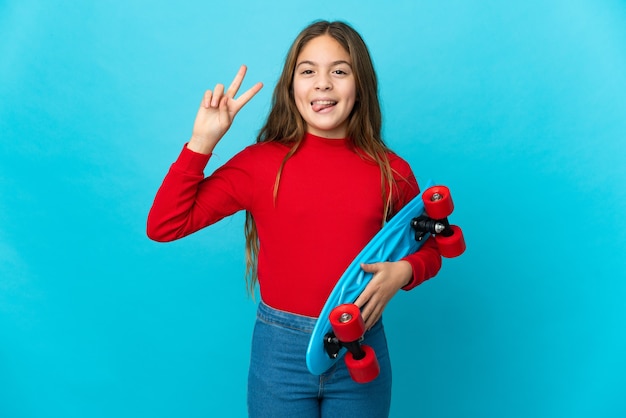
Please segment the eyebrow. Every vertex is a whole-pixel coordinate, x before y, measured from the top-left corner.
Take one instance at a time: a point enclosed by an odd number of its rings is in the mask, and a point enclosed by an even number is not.
[[[297,62],[296,68],[297,68],[302,65],[308,65],[315,66],[319,64],[309,60],[305,60],[298,63]],[[343,60],[338,60],[331,63],[331,66],[335,66],[343,64],[348,65],[352,69],[352,65],[347,61]]]

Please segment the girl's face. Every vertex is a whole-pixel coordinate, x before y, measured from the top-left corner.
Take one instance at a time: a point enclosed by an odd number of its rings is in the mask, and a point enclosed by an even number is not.
[[[327,138],[344,138],[347,134],[348,118],[354,106],[356,95],[356,88],[350,55],[335,39],[328,35],[323,35],[310,40],[301,50],[296,62],[293,79],[293,87],[295,103],[299,112],[306,123],[306,131],[311,134]]]

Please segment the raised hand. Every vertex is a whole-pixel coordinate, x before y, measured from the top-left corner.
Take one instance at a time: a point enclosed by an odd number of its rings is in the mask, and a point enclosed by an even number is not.
[[[206,154],[211,153],[216,145],[219,141],[229,129],[236,115],[247,102],[263,88],[263,83],[257,83],[241,95],[236,100],[235,97],[244,79],[247,69],[246,65],[242,65],[237,74],[228,88],[224,93],[224,84],[217,84],[213,90],[207,90],[204,95],[203,99],[195,119],[192,135],[187,147],[193,151]]]

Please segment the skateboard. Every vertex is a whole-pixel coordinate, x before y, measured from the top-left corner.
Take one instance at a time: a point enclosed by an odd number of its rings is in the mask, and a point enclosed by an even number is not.
[[[430,235],[434,236],[442,256],[449,258],[461,255],[465,249],[465,242],[461,229],[457,226],[449,224],[448,217],[453,211],[454,207],[448,187],[434,185],[433,181],[427,181],[425,190],[409,202],[391,219],[387,222],[354,259],[339,279],[327,300],[314,327],[307,350],[306,359],[308,370],[315,375],[321,375],[331,367],[344,355],[347,367],[353,380],[359,383],[366,383],[376,378],[379,372],[378,362],[372,348],[361,343],[365,330],[359,308],[353,303],[371,280],[373,274],[364,272],[360,267],[361,263],[372,263],[384,261],[397,261],[418,250]]]

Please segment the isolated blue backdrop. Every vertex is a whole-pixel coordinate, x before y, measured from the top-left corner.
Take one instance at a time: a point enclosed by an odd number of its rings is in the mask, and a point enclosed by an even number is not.
[[[300,29],[316,18],[349,20],[369,43],[379,73],[387,143],[411,163],[421,183],[431,177],[452,187],[457,207],[453,220],[464,227],[469,251],[461,258],[447,261],[438,277],[409,293],[400,293],[388,308],[386,319],[395,371],[392,417],[626,417],[626,224],[623,217],[626,206],[626,2],[619,0],[475,1],[439,0],[311,2],[195,1],[104,1],[0,0],[0,416],[8,418],[79,417],[245,417],[245,385],[255,304],[246,295],[243,279],[243,220],[241,214],[179,242],[159,245],[145,238],[145,218],[161,179],[187,139],[202,92],[217,82],[229,82],[241,63],[249,65],[248,85],[262,80],[267,86],[240,114],[207,172],[252,141],[267,112],[272,89],[289,44]]]

